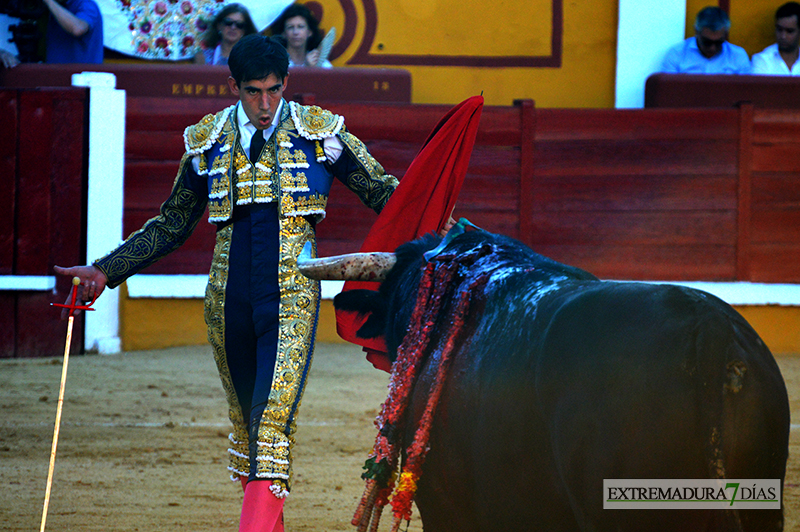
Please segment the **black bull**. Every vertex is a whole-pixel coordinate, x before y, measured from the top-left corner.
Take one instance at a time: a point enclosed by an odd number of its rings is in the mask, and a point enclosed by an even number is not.
[[[515,240],[475,230],[455,238],[437,258],[461,262],[455,294],[479,275],[488,275],[488,282],[476,292],[439,402],[416,498],[425,531],[561,531],[628,530],[637,531],[782,530],[782,510],[603,510],[603,479],[778,479],[784,480],[788,452],[789,408],[785,385],[775,360],[758,335],[733,308],[710,294],[680,286],[602,281],[584,271],[542,257]],[[337,296],[336,307],[373,313],[360,335],[385,334],[391,357],[406,333],[424,263],[422,254],[439,242],[428,237],[398,248],[397,262],[378,292],[350,291]],[[447,322],[445,317],[412,394],[404,444],[410,443],[438,365]]]

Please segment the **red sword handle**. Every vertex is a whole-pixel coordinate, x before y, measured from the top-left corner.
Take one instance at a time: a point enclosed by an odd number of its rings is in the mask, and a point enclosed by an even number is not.
[[[69,317],[73,316],[75,310],[79,309],[81,310],[92,311],[96,309],[92,308],[91,307],[97,299],[97,294],[91,302],[85,305],[76,305],[78,285],[80,284],[80,278],[76,276],[72,281],[73,287],[71,291],[71,302],[68,304],[51,303],[52,306],[60,307],[69,309]]]

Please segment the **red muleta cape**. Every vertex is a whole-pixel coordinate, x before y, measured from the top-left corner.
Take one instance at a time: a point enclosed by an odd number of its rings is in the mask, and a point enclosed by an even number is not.
[[[385,251],[392,252],[400,245],[428,233],[440,231],[451,215],[466,174],[471,153],[474,145],[484,101],[482,96],[474,96],[462,102],[449,111],[436,126],[411,164],[371,229],[359,251],[364,252]],[[366,320],[367,316],[360,316],[356,313],[336,310],[337,332],[345,340],[362,346],[367,353],[367,358],[377,368],[390,372],[391,366],[386,351],[385,338],[364,339],[356,336],[356,332]],[[368,289],[377,290],[379,283],[371,282],[346,281],[343,291],[355,289]]]

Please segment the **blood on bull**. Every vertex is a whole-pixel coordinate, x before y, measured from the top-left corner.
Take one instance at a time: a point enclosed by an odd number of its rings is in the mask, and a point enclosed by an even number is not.
[[[374,486],[371,496],[373,526],[383,505],[392,503],[396,521],[407,516],[402,498],[415,498],[425,530],[486,532],[516,530],[549,531],[762,531],[783,529],[783,510],[603,510],[602,479],[784,479],[788,454],[789,406],[785,384],[772,354],[749,324],[729,305],[708,293],[675,285],[602,281],[586,271],[545,258],[512,238],[477,230],[463,232],[444,243],[431,235],[402,246],[393,254],[368,254],[299,261],[300,271],[315,278],[383,279],[378,291],[354,290],[337,295],[335,306],[371,315],[358,334],[364,337],[384,335],[394,365],[390,395],[378,420],[380,431],[365,474]],[[402,474],[396,478],[379,465],[398,468],[402,459]],[[369,516],[358,514],[357,524],[365,530]],[[391,502],[386,491],[397,483]],[[390,453],[401,455],[393,465]]]

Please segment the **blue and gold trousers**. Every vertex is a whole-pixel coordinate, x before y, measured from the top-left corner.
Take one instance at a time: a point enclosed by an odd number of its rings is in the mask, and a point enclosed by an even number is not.
[[[306,242],[311,240],[316,254],[314,228],[304,217],[279,217],[275,203],[251,205],[235,212],[234,221],[218,229],[205,300],[205,318],[210,342],[229,405],[229,416],[233,425],[229,452],[231,477],[246,476],[251,480],[268,479],[288,492],[292,476],[291,466],[297,415],[312,360],[320,297],[319,282],[308,279],[297,271],[296,259]]]

